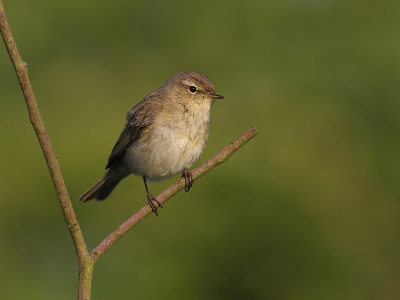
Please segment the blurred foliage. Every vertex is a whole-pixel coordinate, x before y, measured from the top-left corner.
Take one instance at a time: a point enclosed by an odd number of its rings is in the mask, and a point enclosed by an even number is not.
[[[95,267],[92,299],[398,299],[399,294],[400,146],[400,1],[343,0],[207,1],[192,3],[183,0],[161,1],[43,1],[3,0],[7,16],[22,57],[27,62],[38,103],[55,151],[58,156],[87,244],[93,248],[115,228],[147,202],[141,179],[133,176],[125,180],[106,202],[82,204],[74,201],[101,176],[109,154],[124,124],[125,112],[179,70],[192,69],[207,73],[225,99],[215,103],[212,110],[211,136],[206,149],[196,166],[210,157],[252,125],[258,126],[259,135],[224,164],[196,182],[190,193],[181,193],[165,205],[158,218],[150,216],[114,246]],[[0,258],[0,298],[5,299],[75,299],[77,287],[77,263],[72,243],[64,222],[42,154],[28,119],[25,104],[5,48],[0,45],[0,138],[3,142],[0,151]],[[173,181],[149,185],[156,195]]]

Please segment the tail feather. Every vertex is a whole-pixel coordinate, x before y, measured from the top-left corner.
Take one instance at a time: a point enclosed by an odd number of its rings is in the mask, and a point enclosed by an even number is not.
[[[131,173],[127,172],[125,165],[122,169],[121,165],[118,167],[112,167],[90,188],[77,200],[80,202],[86,202],[93,199],[100,200],[104,200],[110,195],[113,190],[119,183],[123,178],[127,177]]]

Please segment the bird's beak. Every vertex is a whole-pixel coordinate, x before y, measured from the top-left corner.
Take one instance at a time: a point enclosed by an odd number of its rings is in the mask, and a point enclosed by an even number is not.
[[[212,93],[213,100],[214,99],[223,99],[225,98],[221,95],[214,93]]]

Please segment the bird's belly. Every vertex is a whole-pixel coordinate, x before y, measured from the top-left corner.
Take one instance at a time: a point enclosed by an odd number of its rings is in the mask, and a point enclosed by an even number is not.
[[[190,167],[200,156],[205,146],[208,136],[208,126],[202,126],[190,132],[187,131],[183,133],[182,130],[166,127],[158,127],[149,132],[140,139],[140,143],[136,142],[131,147],[127,149],[124,158],[124,162],[132,173],[144,176],[149,180],[158,181],[172,176]]]

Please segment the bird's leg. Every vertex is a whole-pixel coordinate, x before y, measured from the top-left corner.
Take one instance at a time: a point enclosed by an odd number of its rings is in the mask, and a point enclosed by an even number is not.
[[[182,176],[185,180],[185,192],[188,192],[192,186],[193,184],[193,176],[191,172],[188,169],[184,169],[182,172]]]
[[[155,214],[157,217],[158,215],[158,209],[154,203],[155,201],[158,205],[158,206],[162,208],[163,207],[159,201],[150,194],[148,188],[145,176],[143,176],[143,179],[147,194],[148,203],[152,210]]]

